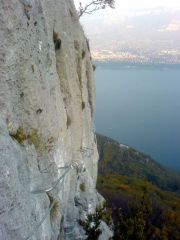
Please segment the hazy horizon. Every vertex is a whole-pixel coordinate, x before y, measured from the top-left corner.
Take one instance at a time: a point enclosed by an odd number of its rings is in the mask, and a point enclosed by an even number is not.
[[[142,61],[150,60],[153,61],[168,61],[174,63],[180,63],[180,1],[175,0],[169,1],[163,1],[159,0],[155,1],[129,0],[125,1],[117,0],[115,5],[115,9],[111,9],[109,8],[95,12],[90,15],[84,15],[80,20],[87,35],[90,40],[91,48],[93,55],[96,59],[106,58],[113,59],[126,59]],[[76,6],[79,1],[75,0]],[[83,4],[88,1],[82,1]]]

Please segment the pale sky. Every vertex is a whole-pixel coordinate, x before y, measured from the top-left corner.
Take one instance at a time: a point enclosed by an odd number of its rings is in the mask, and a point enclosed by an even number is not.
[[[142,8],[148,8],[161,7],[159,6],[166,7],[180,7],[180,0],[116,0],[115,7],[116,5],[116,10],[122,10]],[[92,0],[81,0],[82,3],[90,2]],[[77,5],[79,2],[79,0],[74,0],[75,4]]]
[[[123,9],[130,8],[150,8],[159,6],[176,7],[180,7],[180,1],[178,0],[117,0],[116,3],[116,8],[120,9],[121,8],[125,8]]]
[[[180,0],[115,0],[115,9],[107,8],[104,10],[94,12],[89,15],[84,14],[80,19],[82,25],[91,43],[91,49],[106,49],[112,47],[118,46],[118,49],[122,49],[122,47],[136,49],[136,46],[141,46],[142,49],[149,49],[149,51],[163,51],[167,49],[180,52]],[[91,0],[81,0],[82,4],[93,1]],[[78,7],[79,0],[74,0],[74,1]]]
[[[85,24],[86,26],[87,22],[92,21],[92,19],[94,19],[102,21],[106,18],[107,19],[111,22],[118,19],[118,20],[122,19],[139,15],[146,15],[153,11],[155,13],[159,14],[163,11],[171,11],[172,15],[174,10],[178,10],[176,9],[180,10],[180,0],[116,0],[115,3],[115,9],[108,8],[108,6],[105,10],[97,11],[90,15],[84,14],[81,18],[81,22]],[[78,6],[79,2],[80,1],[81,1],[83,5],[92,1],[93,0],[74,0],[76,6]]]
[[[94,12],[90,15],[85,14],[80,18],[81,22],[88,34],[89,33],[93,32],[93,29],[97,28],[100,23],[104,23],[108,27],[109,25],[123,23],[128,19],[140,16],[147,16],[148,19],[153,22],[155,18],[153,17],[165,18],[170,22],[166,23],[164,20],[164,26],[160,26],[163,28],[157,30],[163,31],[164,28],[170,29],[175,30],[180,30],[180,15],[179,17],[180,9],[180,0],[115,0],[115,9],[107,8],[104,10]],[[93,0],[78,0],[74,0],[76,6],[78,6],[79,1],[83,4],[91,2]],[[96,25],[90,26],[88,25],[94,24],[94,21],[96,21]],[[141,22],[144,23],[142,18]],[[171,16],[171,19],[168,17]]]

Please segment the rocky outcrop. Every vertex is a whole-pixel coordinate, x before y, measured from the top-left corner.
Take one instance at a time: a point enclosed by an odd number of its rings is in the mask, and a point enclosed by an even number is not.
[[[95,107],[95,93],[91,60],[88,42],[81,28],[72,0],[0,0],[0,97],[0,240],[26,240],[31,239],[35,240],[74,239],[84,239],[84,231],[79,225],[79,219],[83,218],[87,213],[94,211],[99,199],[96,189],[97,161],[98,157],[93,126],[93,118]],[[103,239],[108,239],[107,233]]]

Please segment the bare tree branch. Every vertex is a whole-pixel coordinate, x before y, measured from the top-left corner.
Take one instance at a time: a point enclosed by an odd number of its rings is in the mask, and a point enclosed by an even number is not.
[[[91,0],[88,4],[84,5],[83,6],[82,2],[79,2],[79,6],[78,13],[79,19],[82,15],[86,14],[90,14],[95,11],[102,9],[104,9],[108,6],[112,8],[114,8],[114,6],[115,0]]]

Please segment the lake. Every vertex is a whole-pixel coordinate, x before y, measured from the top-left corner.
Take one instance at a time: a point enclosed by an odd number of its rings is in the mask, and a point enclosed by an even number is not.
[[[160,163],[170,168],[180,171],[180,69],[177,68],[171,69],[159,67],[142,67],[133,68],[111,63],[101,64],[97,63],[96,74],[96,96],[97,106],[95,120],[96,131],[104,135],[108,136],[117,140],[149,155]]]

